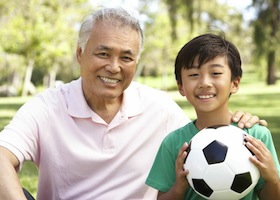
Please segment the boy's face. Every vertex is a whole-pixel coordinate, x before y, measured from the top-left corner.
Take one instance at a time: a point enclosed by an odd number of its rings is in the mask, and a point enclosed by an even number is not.
[[[195,107],[196,111],[208,112],[223,108],[228,109],[228,100],[231,93],[236,93],[238,90],[240,81],[240,77],[233,81],[231,81],[231,72],[226,57],[222,56],[218,56],[211,60],[198,67],[198,56],[194,61],[193,66],[189,69],[182,69],[181,75],[182,79],[182,84],[178,84],[180,94],[186,97],[191,104]]]

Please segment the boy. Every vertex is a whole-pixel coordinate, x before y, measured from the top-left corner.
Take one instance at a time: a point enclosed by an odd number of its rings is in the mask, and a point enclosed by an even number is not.
[[[232,113],[229,111],[228,102],[230,95],[238,91],[242,73],[240,56],[236,47],[230,42],[219,36],[211,34],[205,34],[195,38],[186,44],[180,51],[177,56],[175,63],[175,75],[180,94],[185,97],[194,107],[197,115],[197,119],[181,128],[174,131],[163,140],[149,175],[146,181],[146,184],[158,190],[158,199],[204,199],[195,193],[188,183],[186,177],[189,169],[183,170],[184,161],[187,156],[186,150],[192,137],[205,127],[221,124],[231,124],[236,125],[231,122]],[[244,129],[249,135],[245,137],[247,147],[257,156],[249,158],[257,167],[260,171],[261,177],[253,190],[242,199],[280,199],[280,184],[279,180],[280,172],[280,168],[270,131],[266,127],[255,125],[249,129]]]

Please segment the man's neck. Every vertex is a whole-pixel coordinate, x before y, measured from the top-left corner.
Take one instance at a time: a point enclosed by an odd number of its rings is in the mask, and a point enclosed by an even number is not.
[[[92,102],[88,102],[88,104],[92,111],[93,111],[102,118],[105,122],[109,124],[113,119],[118,112],[121,106],[122,98],[117,98],[115,99],[104,99],[97,101]]]

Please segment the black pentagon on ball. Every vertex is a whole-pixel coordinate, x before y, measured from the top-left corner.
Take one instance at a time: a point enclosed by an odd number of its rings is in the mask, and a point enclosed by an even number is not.
[[[213,191],[207,184],[203,179],[192,179],[195,190],[201,194],[207,197],[210,197],[213,192]]]
[[[254,156],[255,155],[246,145],[247,141],[248,140],[244,139],[244,143],[246,143],[244,145],[250,153]],[[245,134],[244,135],[245,137]]]
[[[245,172],[247,173],[237,174],[235,175],[231,188],[232,190],[236,192],[241,193],[247,189],[252,183],[252,180],[250,172]]]
[[[186,150],[185,150],[187,153],[187,157],[185,158],[184,163],[185,163],[189,154],[191,150],[192,141],[190,141],[188,146]]]
[[[209,165],[211,164],[215,164],[223,162],[225,160],[228,149],[228,147],[224,144],[216,140],[213,141],[203,149],[203,152],[206,159]]]

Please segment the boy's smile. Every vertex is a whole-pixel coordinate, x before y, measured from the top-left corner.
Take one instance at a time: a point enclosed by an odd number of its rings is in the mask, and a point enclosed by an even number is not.
[[[215,97],[217,95],[213,94],[203,94],[205,95],[201,94],[203,95],[196,95],[197,98],[201,100],[207,100]]]

